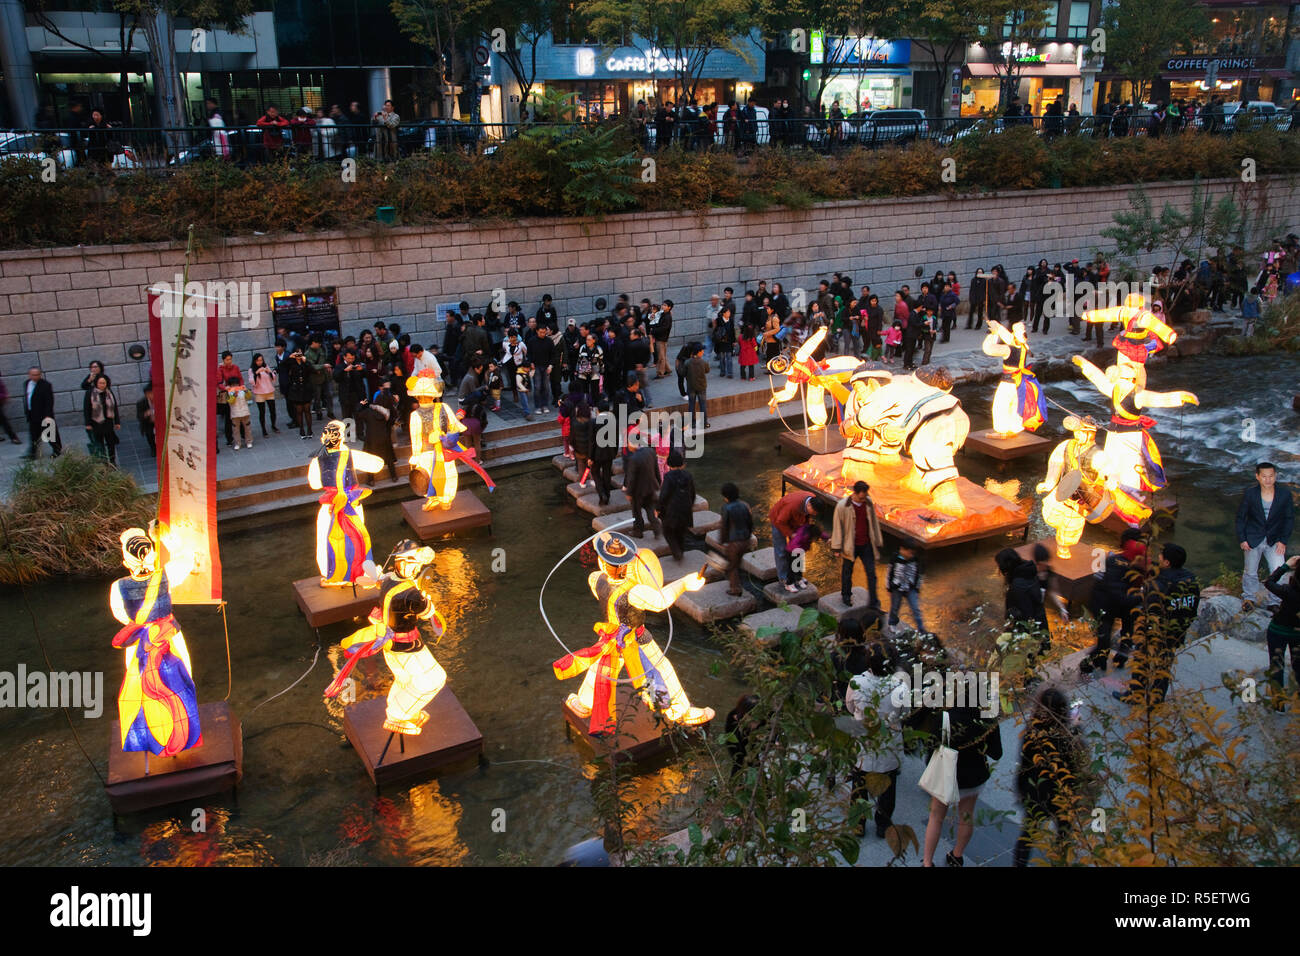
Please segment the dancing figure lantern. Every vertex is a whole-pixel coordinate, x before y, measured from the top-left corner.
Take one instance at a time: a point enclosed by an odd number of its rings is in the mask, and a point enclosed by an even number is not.
[[[460,420],[464,415],[463,409],[453,413],[449,406],[440,401],[443,393],[443,382],[433,370],[424,370],[406,380],[408,395],[417,400],[417,407],[410,413],[409,428],[412,444],[410,482],[413,492],[426,498],[422,508],[427,511],[450,508],[458,490],[457,461],[464,461],[483,478],[490,491],[494,491],[495,485],[476,460],[474,449],[465,447],[458,436],[467,430]]]
[[[1029,365],[1030,352],[1028,347],[1024,322],[1016,322],[1009,331],[996,321],[989,321],[989,333],[981,346],[985,354],[1002,359],[1002,377],[995,391],[992,407],[993,431],[998,438],[1011,438],[1025,430],[1035,431],[1047,421],[1046,401],[1038,381]]]
[[[1139,527],[1151,516],[1150,495],[1168,485],[1159,451],[1149,431],[1156,422],[1141,412],[1147,407],[1167,408],[1199,403],[1197,397],[1191,392],[1153,392],[1146,389],[1145,365],[1122,361],[1103,372],[1084,357],[1076,355],[1073,360],[1090,382],[1112,402],[1112,414],[1104,445],[1106,477],[1110,479],[1115,511],[1130,527]]]
[[[358,660],[381,653],[394,678],[387,699],[385,730],[406,735],[418,735],[429,718],[425,708],[445,686],[446,674],[423,642],[419,625],[427,621],[437,639],[444,633],[445,623],[426,588],[426,582],[434,557],[434,550],[405,539],[397,545],[389,559],[392,569],[380,581],[381,603],[371,611],[367,625],[350,634],[340,645],[348,659],[324,694],[330,699],[340,694]]]
[[[1121,323],[1122,327],[1112,341],[1119,354],[1118,361],[1144,366],[1150,357],[1177,340],[1177,333],[1154,311],[1147,309],[1145,297],[1138,293],[1132,293],[1127,296],[1123,305],[1087,311],[1082,314],[1083,321],[1094,324]]]
[[[1057,445],[1050,456],[1045,477],[1035,488],[1038,493],[1043,494],[1042,513],[1045,521],[1055,532],[1058,558],[1067,559],[1071,556],[1070,548],[1080,541],[1085,523],[1099,523],[1109,516],[1114,507],[1110,487],[1114,482],[1106,477],[1107,472],[1105,452],[1096,445],[1097,422],[1089,416],[1066,416],[1064,424],[1073,437]]]
[[[380,576],[372,557],[370,537],[365,525],[362,501],[372,493],[358,484],[356,472],[377,473],[386,465],[381,457],[362,451],[353,451],[343,441],[345,424],[335,419],[327,424],[321,434],[322,449],[309,462],[308,483],[313,490],[321,491],[317,521],[316,552],[322,587],[342,587],[360,583],[364,586],[372,586]]]
[[[813,354],[828,334],[824,327],[817,330],[795,353],[792,360],[780,355],[767,362],[768,371],[775,375],[786,374],[786,383],[779,389],[774,389],[768,404],[770,412],[775,412],[778,405],[797,397],[801,385],[806,385],[805,408],[809,423],[809,431],[824,428],[828,420],[825,404],[825,393],[830,392],[841,415],[849,393],[847,383],[861,361],[851,356],[836,357],[820,362],[813,358]]]
[[[552,665],[557,678],[564,679],[586,672],[580,691],[567,697],[567,705],[581,717],[590,717],[590,734],[599,735],[615,732],[617,726],[616,691],[620,671],[626,671],[635,691],[667,720],[687,727],[709,723],[715,714],[711,708],[692,707],[670,662],[644,627],[645,611],[666,611],[686,590],[697,591],[706,581],[700,572],[688,575],[666,586],[658,558],[649,550],[639,549],[629,536],[616,532],[603,532],[594,540],[600,568],[587,579],[592,593],[604,607],[605,619],[592,626],[600,641],[563,657]]]
[[[163,756],[173,756],[202,744],[202,738],[191,662],[182,633],[172,614],[169,582],[182,580],[197,567],[197,556],[193,551],[176,556],[165,568],[158,565],[158,546],[163,536],[155,538],[153,525],[148,532],[134,527],[120,534],[123,563],[130,575],[116,580],[110,588],[110,606],[114,617],[124,625],[113,638],[113,646],[124,650],[126,671],[117,699],[123,751],[144,751]]]
[[[904,453],[910,457],[910,466],[899,485],[928,498],[934,510],[958,517],[967,513],[957,489],[955,455],[965,441],[971,425],[957,398],[949,393],[954,382],[943,367],[926,367],[914,375],[897,376],[871,363],[863,363],[853,375],[842,430],[847,442],[843,455],[842,479],[847,483],[874,477],[865,465],[901,467]]]

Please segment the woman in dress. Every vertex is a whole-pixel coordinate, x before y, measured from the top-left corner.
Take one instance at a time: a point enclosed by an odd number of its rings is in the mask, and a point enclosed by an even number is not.
[[[276,426],[275,390],[277,382],[277,372],[269,367],[260,352],[253,355],[248,377],[252,387],[252,391],[257,405],[259,421],[264,438],[268,437],[266,422],[266,413],[269,408],[272,431],[278,434],[280,430]]]

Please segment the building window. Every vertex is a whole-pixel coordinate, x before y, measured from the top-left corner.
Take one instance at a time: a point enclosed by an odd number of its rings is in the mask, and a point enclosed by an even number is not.
[[[1047,8],[1045,12],[1045,24],[1040,30],[1038,35],[1043,38],[1055,38],[1057,34],[1059,10],[1059,6],[1056,2],[1052,2]]]
[[[1068,38],[1073,40],[1089,38],[1089,20],[1091,4],[1088,0],[1081,2],[1074,0],[1070,5],[1070,12],[1068,34]]]

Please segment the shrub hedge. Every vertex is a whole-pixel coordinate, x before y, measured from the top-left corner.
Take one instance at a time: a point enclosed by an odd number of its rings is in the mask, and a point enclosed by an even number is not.
[[[180,240],[193,222],[203,238],[334,229],[374,222],[377,206],[393,206],[401,224],[542,216],[599,215],[619,210],[701,210],[716,206],[805,208],[814,202],[883,196],[918,196],[1052,187],[1078,187],[1241,175],[1243,159],[1254,159],[1256,175],[1300,172],[1300,135],[1264,130],[1224,137],[1192,132],[1173,137],[1108,139],[1068,136],[1049,142],[1027,127],[965,136],[946,148],[930,141],[874,151],[852,149],[830,156],[803,151],[762,150],[745,160],[724,152],[684,153],[674,149],[655,155],[652,168],[631,155],[626,137],[578,130],[569,138],[523,136],[504,144],[492,154],[422,153],[386,165],[360,160],[355,182],[344,182],[337,164],[281,161],[244,170],[215,160],[184,167],[165,175],[145,172],[106,176],[87,169],[62,170],[54,183],[43,182],[39,165],[24,160],[0,164],[0,245],[6,248]],[[956,182],[944,182],[944,159],[953,159]]]

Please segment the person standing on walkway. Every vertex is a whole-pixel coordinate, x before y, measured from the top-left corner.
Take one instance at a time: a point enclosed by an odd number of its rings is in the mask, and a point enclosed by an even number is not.
[[[734,314],[730,308],[726,307],[719,310],[713,331],[712,339],[715,353],[719,363],[719,377],[733,378],[733,358],[736,342],[736,327]]]
[[[1136,650],[1132,677],[1127,695],[1117,691],[1111,695],[1127,702],[1155,706],[1163,701],[1171,683],[1175,658],[1198,614],[1201,588],[1195,574],[1185,566],[1188,553],[1181,545],[1170,542],[1162,545],[1159,571],[1144,603],[1145,614],[1140,627],[1140,643]]]
[[[703,421],[703,428],[709,428],[707,404],[708,373],[710,366],[704,358],[704,346],[695,342],[691,358],[686,362],[685,375],[688,391],[688,421],[692,431],[697,430],[697,406]]]
[[[116,446],[119,442],[118,433],[121,427],[120,411],[116,397],[109,386],[109,378],[102,373],[85,394],[83,404],[83,414],[92,456],[103,458],[116,465]]]
[[[1063,844],[1072,827],[1073,801],[1080,794],[1089,771],[1087,750],[1071,717],[1068,699],[1058,687],[1048,686],[1040,695],[1022,739],[1016,782],[1023,808],[1022,825],[1015,846],[1013,860],[1016,867],[1028,866],[1033,832],[1051,819],[1055,821],[1058,848]]]
[[[797,584],[793,583],[793,574],[789,543],[799,529],[806,525],[815,514],[815,496],[805,490],[797,489],[781,497],[772,507],[769,513],[774,554],[779,581],[783,588],[792,594],[809,586],[801,576]]]
[[[739,490],[733,482],[723,483],[721,491],[725,503],[721,515],[720,537],[727,560],[726,572],[729,584],[727,593],[732,596],[742,595],[739,571],[742,558],[749,548],[753,534],[753,518],[749,506],[739,499]]]
[[[650,330],[654,340],[654,360],[657,373],[656,377],[660,378],[668,376],[670,371],[666,357],[668,342],[671,334],[673,322],[673,303],[671,299],[665,299],[659,312],[657,320]]]
[[[666,456],[667,471],[662,480],[657,501],[657,511],[662,523],[664,536],[668,543],[674,558],[679,561],[683,560],[686,533],[692,528],[696,493],[693,477],[684,467],[684,455],[680,450],[674,449]]]
[[[899,687],[906,688],[905,682],[890,666],[888,653],[881,642],[875,641],[866,646],[860,659],[863,669],[850,680],[845,696],[845,708],[856,723],[876,728],[873,738],[864,748],[851,774],[852,800],[869,800],[868,774],[885,775],[889,783],[875,798],[874,822],[876,836],[883,839],[892,825],[897,793],[896,785],[901,767],[903,705],[900,701]],[[859,822],[858,836],[866,835],[866,815]],[[850,652],[848,667],[859,662]]]
[[[1257,464],[1255,470],[1257,486],[1249,489],[1243,495],[1236,517],[1236,534],[1244,555],[1244,566],[1242,584],[1244,599],[1253,603],[1258,603],[1260,589],[1258,572],[1261,559],[1265,561],[1270,572],[1281,566],[1294,526],[1295,513],[1293,496],[1290,486],[1277,483],[1276,466],[1266,461]]]
[[[861,561],[865,571],[869,594],[869,607],[879,608],[875,568],[875,555],[884,544],[874,504],[870,497],[868,484],[864,481],[856,481],[852,493],[839,501],[834,509],[830,551],[840,562],[841,602],[848,608],[852,602],[852,577],[856,562]]]
[[[385,100],[381,111],[375,113],[372,122],[376,129],[376,158],[380,160],[396,160],[398,156],[398,146],[397,131],[400,124],[400,116],[395,112],[393,101]]]
[[[973,836],[974,828],[973,813],[980,791],[991,776],[990,760],[999,761],[1004,753],[997,719],[984,718],[976,707],[953,707],[945,710],[923,707],[903,722],[905,726],[910,726],[929,734],[931,743],[926,759],[941,742],[943,716],[947,713],[950,728],[948,745],[957,751],[956,774],[959,797],[955,845],[945,858],[948,867],[964,866],[964,851]],[[925,836],[922,866],[931,868],[949,806],[932,796]]]
[[[1266,633],[1269,660],[1268,677],[1275,709],[1283,709],[1284,672],[1285,658],[1289,649],[1293,677],[1292,694],[1300,692],[1300,604],[1300,589],[1295,576],[1300,557],[1292,556],[1274,570],[1265,583],[1265,587],[1279,600]],[[1289,575],[1286,582],[1281,581],[1284,575]]]
[[[282,391],[291,409],[291,419],[299,428],[301,441],[312,437],[312,412],[311,407],[314,391],[312,383],[312,370],[303,352],[299,350],[292,354],[286,366],[282,369],[280,378]]]
[[[7,389],[2,380],[0,380],[0,426],[13,444],[21,444],[21,441],[9,421],[4,410],[4,406],[8,399],[8,394]]]

